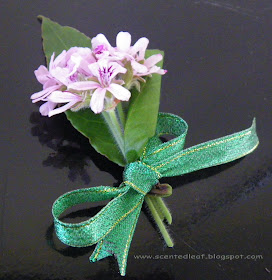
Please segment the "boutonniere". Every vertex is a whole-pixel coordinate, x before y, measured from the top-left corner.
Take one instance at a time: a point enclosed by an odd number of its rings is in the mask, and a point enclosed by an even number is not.
[[[116,35],[116,45],[111,44],[103,33],[90,38],[71,27],[63,27],[41,15],[43,46],[48,66],[41,65],[35,72],[36,78],[44,86],[42,90],[31,95],[32,102],[43,101],[39,109],[42,116],[51,117],[64,112],[73,127],[89,139],[90,144],[100,153],[116,164],[124,167],[123,180],[119,187],[103,186],[74,190],[63,195],[56,200],[52,209],[56,233],[59,239],[68,246],[83,247],[97,244],[89,260],[93,262],[113,255],[117,259],[121,275],[125,275],[129,248],[143,203],[147,204],[151,214],[168,247],[173,247],[173,242],[168,233],[165,223],[172,224],[171,214],[163,199],[173,193],[169,184],[160,184],[159,179],[163,177],[178,176],[201,169],[233,161],[252,152],[259,145],[254,119],[251,128],[185,149],[184,145],[188,127],[187,123],[180,117],[169,113],[159,113],[161,78],[167,71],[162,68],[164,51],[148,49],[149,40],[143,36],[133,44],[130,33],[121,31]],[[67,209],[80,203],[104,200],[112,199],[99,213],[85,221],[77,224],[65,223],[58,218]],[[166,134],[175,136],[172,140],[163,143],[160,137]]]

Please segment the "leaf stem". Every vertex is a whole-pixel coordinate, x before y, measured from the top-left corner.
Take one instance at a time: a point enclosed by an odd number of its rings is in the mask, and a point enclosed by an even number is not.
[[[119,102],[118,106],[117,104],[117,110],[118,114],[123,130],[124,133],[125,123],[125,114],[123,109],[123,105],[121,104],[124,102]]]
[[[110,111],[106,111],[102,112],[102,114],[113,136],[125,160],[125,162],[127,161],[126,158],[124,148],[124,139],[123,132],[117,117],[116,114],[116,110],[112,110]]]
[[[168,247],[173,247],[173,242],[158,212],[150,196],[148,194],[145,198],[146,204],[147,202],[148,207],[150,210],[152,217],[153,215],[154,220],[158,227]]]

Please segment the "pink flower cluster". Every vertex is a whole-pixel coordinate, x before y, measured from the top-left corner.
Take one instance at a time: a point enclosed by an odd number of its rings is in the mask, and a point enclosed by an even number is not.
[[[141,38],[131,47],[131,35],[127,32],[119,32],[116,38],[116,47],[112,47],[106,38],[103,34],[99,34],[92,39],[92,48],[73,47],[66,51],[65,50],[55,58],[53,53],[49,65],[49,69],[42,65],[34,72],[38,81],[43,85],[43,90],[39,92],[32,94],[31,98],[33,103],[40,101],[46,101],[40,107],[40,113],[45,116],[52,116],[70,109],[76,111],[82,108],[91,108],[94,113],[100,113],[105,110],[113,109],[121,101],[128,101],[131,95],[130,89],[135,87],[140,91],[140,82],[146,82],[143,77],[152,75],[154,73],[162,75],[166,73],[166,71],[155,65],[162,60],[162,54],[157,54],[145,59],[145,54],[149,41],[147,38]]]

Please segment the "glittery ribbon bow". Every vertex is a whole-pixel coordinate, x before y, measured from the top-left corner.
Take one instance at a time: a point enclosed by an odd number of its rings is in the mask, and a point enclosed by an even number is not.
[[[179,117],[171,114],[164,113],[160,113],[158,119],[155,137],[150,139],[139,161],[127,164],[123,176],[125,181],[118,187],[101,186],[75,190],[67,193],[58,198],[54,203],[52,211],[54,218],[55,228],[57,236],[63,243],[75,247],[86,247],[97,243],[96,248],[90,258],[92,262],[102,259],[108,256],[114,255],[117,259],[121,275],[125,275],[128,252],[135,228],[142,206],[145,197],[158,182],[158,178],[165,177],[176,176],[213,166],[229,162],[242,157],[253,151],[257,146],[259,142],[256,132],[255,120],[250,128],[218,139],[209,141],[183,150],[188,127],[185,121]],[[67,209],[75,205],[87,202],[102,201],[108,199],[112,199],[102,210],[93,217],[83,222],[75,224],[66,223],[59,220],[59,216]],[[165,134],[171,134],[177,137],[163,144],[159,137]]]

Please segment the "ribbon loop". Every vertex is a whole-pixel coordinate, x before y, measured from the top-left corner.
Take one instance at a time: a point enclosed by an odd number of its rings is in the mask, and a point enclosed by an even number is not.
[[[166,113],[159,113],[157,125],[156,132],[155,136],[150,139],[142,155],[141,160],[153,166],[161,160],[161,158],[169,158],[169,156],[174,156],[175,154],[183,149],[188,129],[187,123],[181,118],[172,114]],[[159,137],[163,135],[171,135],[176,136],[175,138],[162,144],[162,142]]]

